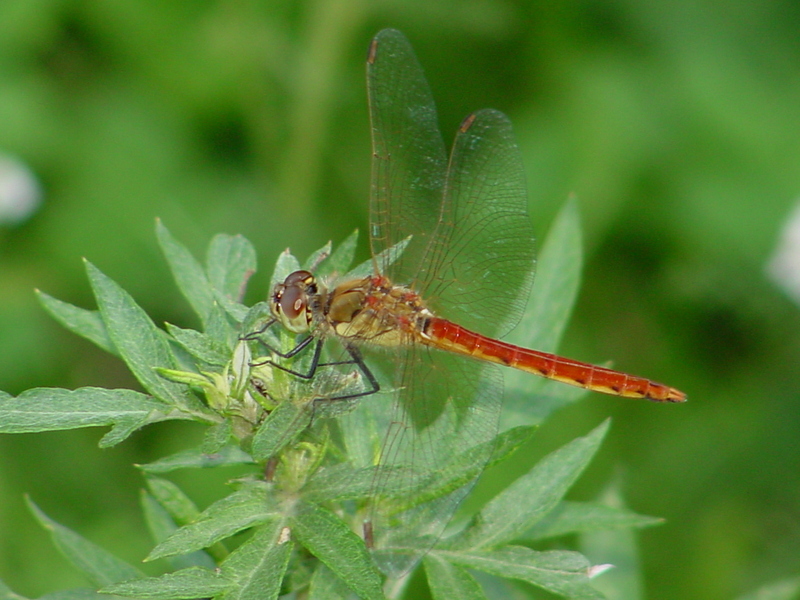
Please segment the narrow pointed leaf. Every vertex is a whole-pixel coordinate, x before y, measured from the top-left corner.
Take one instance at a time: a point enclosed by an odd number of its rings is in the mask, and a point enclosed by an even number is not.
[[[206,323],[205,333],[211,338],[228,348],[228,353],[230,353],[229,349],[234,347],[238,334],[238,329],[232,321],[239,323],[246,315],[250,311],[247,308],[234,302],[220,293],[217,293]]]
[[[247,282],[257,268],[256,253],[251,243],[241,235],[232,236],[223,234],[219,234],[214,237],[209,247],[207,259],[208,278],[212,286],[229,299],[237,302],[241,301],[245,291]]]
[[[380,577],[376,570],[363,541],[337,516],[323,508],[312,504],[305,504],[291,522],[291,530],[294,538],[335,573],[360,597],[366,600],[380,600],[384,598]]]
[[[158,577],[147,577],[106,586],[101,591],[106,594],[111,594],[134,597],[140,599],[180,600],[184,599],[207,598],[220,594],[232,588],[235,584],[217,571],[196,567],[191,567],[173,573],[169,573]]]
[[[99,587],[142,576],[141,571],[114,556],[110,553],[48,517],[34,502],[27,498],[28,507],[42,526],[49,531],[56,546],[66,559],[89,578],[93,584]]]
[[[485,548],[494,547],[518,538],[522,533],[540,520],[556,506],[595,454],[608,428],[608,420],[584,437],[575,440],[544,458],[526,474],[518,479],[486,505],[477,516],[474,523],[457,539],[453,541],[453,548]]]
[[[424,560],[425,567],[428,583],[434,600],[450,600],[454,598],[461,600],[486,600],[486,596],[480,585],[470,573],[462,567],[455,565],[435,554],[429,554]]]
[[[293,256],[288,248],[280,254],[275,266],[271,279],[270,290],[272,290],[276,284],[284,281],[289,274],[300,269],[300,264],[296,257]]]
[[[169,480],[149,475],[146,478],[148,488],[153,496],[178,524],[186,524],[191,522],[199,517],[200,512],[193,501],[175,484]]]
[[[466,451],[455,456],[448,462],[443,463],[441,469],[435,472],[415,496],[415,503],[425,502],[445,495],[459,488],[478,477],[483,471],[486,466],[490,466],[504,460],[512,454],[534,434],[535,428],[520,426],[502,433],[497,438],[470,448]],[[483,457],[491,449],[492,455],[487,465],[478,457]]]
[[[160,543],[177,530],[178,526],[168,512],[153,496],[142,490],[140,500],[145,521],[154,543]],[[176,570],[196,566],[208,569],[215,569],[216,565],[210,555],[204,551],[199,550],[189,554],[171,557],[167,559],[172,567]]]
[[[323,563],[319,563],[311,579],[309,590],[309,600],[353,600],[354,596],[350,588],[327,567]]]
[[[342,275],[348,271],[354,259],[358,238],[358,230],[356,230],[335,248],[331,256],[320,265],[315,274],[320,278],[324,278],[334,274]]]
[[[40,302],[47,312],[63,326],[74,333],[89,340],[102,349],[114,355],[119,355],[108,333],[99,311],[90,311],[59,300],[37,289],[36,293]]]
[[[275,507],[269,508],[267,486],[251,484],[216,502],[207,509],[193,522],[179,529],[163,542],[154,548],[145,560],[149,561],[177,554],[183,554],[208,547],[218,541],[254,525],[269,521],[276,516]]]
[[[86,268],[101,313],[110,337],[121,356],[143,387],[157,398],[174,405],[187,408],[199,408],[199,402],[191,397],[186,387],[163,379],[154,371],[154,367],[175,368],[165,333],[158,329],[142,308],[137,305],[131,296],[118,285],[87,261]]]
[[[349,271],[345,277],[354,279],[367,277],[373,274],[375,269],[375,264],[382,265],[386,268],[394,263],[402,254],[412,240],[412,236],[408,236],[397,243],[393,246],[379,253],[375,258],[375,262],[371,259],[364,261]]]
[[[179,344],[190,354],[194,357],[210,365],[225,366],[230,359],[230,350],[216,339],[208,335],[192,329],[184,329],[167,323],[166,326],[169,333],[175,340]]]
[[[253,436],[251,450],[253,457],[256,461],[264,461],[273,456],[294,439],[308,426],[311,418],[307,403],[300,402],[284,401],[274,410],[267,417]]]
[[[148,487],[153,497],[177,525],[187,525],[198,519],[200,515],[200,511],[194,503],[177,485],[170,481],[153,475],[148,475],[146,479]],[[219,562],[228,556],[228,551],[221,541],[207,548],[205,552]],[[200,550],[184,555],[187,559]],[[156,542],[160,543],[165,541],[169,535]],[[204,566],[202,563],[197,566]],[[170,535],[176,530],[172,530]]]
[[[349,499],[364,499],[374,492],[375,480],[378,467],[369,467],[355,470],[349,463],[343,463],[319,470],[309,479],[303,490],[304,498],[319,503]]]
[[[224,448],[228,447],[228,443],[231,438],[233,429],[231,419],[226,419],[218,424],[208,428],[204,435],[200,451],[205,454],[216,454],[222,452]]]
[[[501,549],[484,552],[452,552],[436,551],[441,558],[458,565],[504,578],[522,580],[551,592],[576,600],[597,600],[605,597],[593,587],[589,575],[591,565],[585,557],[576,552],[560,551],[538,552],[522,546],[508,546]]]
[[[281,525],[262,527],[252,538],[242,545],[227,558],[221,567],[222,574],[236,582],[236,587],[226,595],[225,600],[276,600],[279,596],[293,547],[291,540],[281,538]]]
[[[181,414],[168,413],[168,407],[146,395],[132,390],[109,390],[100,388],[86,387],[73,390],[54,388],[35,388],[24,392],[15,398],[6,394],[0,397],[0,433],[23,433],[72,429],[83,427],[111,425],[115,428],[112,433],[119,429],[121,433],[101,444],[105,446],[121,441],[132,431],[146,424],[172,418],[184,418]]]
[[[323,247],[313,252],[303,264],[302,269],[314,272],[316,270],[316,266],[324,262],[330,257],[332,248],[332,241],[329,240]]]
[[[156,225],[157,238],[170,267],[173,276],[182,294],[203,323],[205,323],[214,300],[213,290],[204,270],[200,263],[194,258],[187,248],[178,242],[170,233],[160,220],[157,220]]]
[[[545,517],[520,538],[531,541],[561,536],[569,534],[605,530],[648,527],[663,523],[663,519],[641,515],[627,509],[613,507],[591,502],[581,502],[563,501]]]
[[[164,473],[183,468],[212,468],[226,465],[241,464],[254,464],[253,458],[237,446],[228,445],[213,453],[204,453],[200,448],[188,449],[147,464],[137,465],[141,470],[150,473]]]

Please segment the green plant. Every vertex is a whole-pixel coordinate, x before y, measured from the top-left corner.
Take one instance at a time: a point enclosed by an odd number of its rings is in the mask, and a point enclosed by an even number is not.
[[[32,511],[53,537],[60,551],[91,580],[93,589],[122,596],[148,598],[241,597],[275,598],[290,591],[309,598],[346,598],[350,592],[364,598],[400,597],[408,579],[405,573],[382,575],[363,540],[356,533],[373,491],[377,466],[355,466],[352,440],[342,440],[339,422],[357,411],[362,419],[378,419],[376,403],[365,400],[335,407],[314,399],[313,385],[261,363],[250,353],[262,346],[246,338],[268,318],[270,308],[263,302],[249,308],[240,303],[248,279],[256,269],[254,249],[243,237],[220,235],[212,240],[204,267],[158,222],[157,235],[179,288],[204,325],[201,331],[172,326],[160,330],[124,290],[87,261],[86,267],[99,310],[83,310],[40,292],[41,304],[64,326],[124,360],[145,391],[96,389],[32,389],[15,397],[0,395],[0,432],[16,433],[111,425],[100,446],[116,445],[147,424],[172,419],[193,420],[208,427],[203,444],[140,467],[148,485],[141,504],[156,546],[145,560],[166,558],[174,570],[158,577],[149,577],[48,518],[31,502]],[[608,426],[604,424],[544,459],[468,519],[462,519],[427,551],[431,540],[420,541],[416,556],[422,556],[433,598],[487,598],[470,570],[523,581],[570,598],[602,598],[589,581],[594,569],[581,554],[565,551],[536,551],[527,546],[545,538],[606,528],[641,527],[657,520],[594,504],[564,501],[563,496],[595,453]],[[575,203],[567,203],[541,252],[537,293],[524,319],[539,326],[522,326],[525,342],[552,349],[560,335],[577,289],[580,241]],[[533,434],[533,425],[555,408],[578,397],[583,391],[529,377],[522,383],[512,374],[507,385],[510,408],[490,462],[500,463]],[[236,491],[202,511],[164,474],[177,469],[220,468],[235,464],[253,464],[252,475],[232,482]],[[357,244],[354,234],[332,252],[329,244],[307,260],[323,273],[346,272]],[[440,456],[452,483],[469,486],[481,469],[464,456]],[[287,251],[277,261],[273,282],[301,266]],[[425,505],[452,491],[452,485],[414,491],[428,496],[409,505]],[[252,534],[235,548],[225,548],[225,539],[246,529]],[[283,331],[272,342],[284,348],[292,347],[295,337]],[[337,373],[345,386],[352,376],[346,369]]]
[[[570,598],[601,598],[590,577],[604,570],[573,551],[531,549],[541,538],[600,529],[649,525],[656,521],[623,510],[562,500],[600,445],[607,423],[550,455],[471,515],[447,524],[484,469],[503,462],[532,437],[534,426],[558,406],[576,400],[584,391],[517,373],[508,373],[506,418],[498,428],[500,389],[497,369],[433,351],[394,348],[393,361],[371,356],[369,369],[350,346],[343,360],[335,340],[308,352],[299,352],[311,342],[302,302],[288,288],[280,303],[287,329],[278,329],[269,303],[243,304],[247,283],[256,269],[255,250],[244,237],[219,235],[212,240],[204,267],[158,222],[156,234],[180,290],[200,320],[200,330],[156,326],[127,292],[92,265],[85,265],[99,310],[90,312],[40,293],[42,305],[64,326],[124,360],[145,391],[93,389],[33,389],[15,398],[0,395],[0,432],[15,433],[111,425],[100,446],[116,445],[146,424],[175,419],[196,421],[208,427],[202,445],[139,467],[148,482],[142,506],[156,546],[145,560],[170,560],[172,571],[150,578],[54,522],[31,503],[32,510],[67,557],[90,577],[96,592],[146,598],[243,597],[273,598],[287,593],[314,598],[398,598],[405,593],[411,571],[422,561],[433,597],[486,598],[472,571],[523,582]],[[371,236],[377,257],[351,270],[357,239],[354,233],[334,250],[330,243],[311,255],[302,266],[321,280],[365,278],[402,257],[404,266],[421,260],[428,275],[441,262],[452,276],[446,285],[432,286],[456,315],[464,297],[472,304],[460,316],[494,321],[486,327],[499,326],[505,312],[528,287],[533,250],[521,162],[507,118],[495,111],[476,112],[462,123],[449,161],[437,128],[434,101],[408,41],[398,31],[386,30],[377,35],[370,49],[367,72],[374,147]],[[554,351],[578,289],[580,244],[576,203],[569,201],[556,222],[540,257],[538,290],[514,342]],[[186,494],[162,475],[178,469],[221,467],[252,464],[250,473],[231,482],[235,491],[200,512]],[[302,268],[288,251],[279,256],[272,277],[272,288]],[[430,368],[403,378],[391,376],[400,355]],[[394,330],[378,319],[358,332],[391,338]],[[365,316],[379,300],[377,292],[358,305]],[[484,278],[477,301],[471,277]],[[325,294],[313,292],[309,303],[325,304]],[[398,288],[397,292],[400,304],[413,294]],[[397,324],[411,317],[398,311]]]

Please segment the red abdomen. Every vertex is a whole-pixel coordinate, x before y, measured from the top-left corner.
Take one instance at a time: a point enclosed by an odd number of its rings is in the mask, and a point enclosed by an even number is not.
[[[424,340],[426,344],[440,349],[465,355],[481,360],[497,363],[551,379],[603,393],[632,398],[645,398],[656,401],[683,402],[686,398],[684,393],[674,388],[643,378],[630,375],[602,367],[576,361],[555,355],[513,345],[478,334],[444,319],[435,317],[428,320]]]

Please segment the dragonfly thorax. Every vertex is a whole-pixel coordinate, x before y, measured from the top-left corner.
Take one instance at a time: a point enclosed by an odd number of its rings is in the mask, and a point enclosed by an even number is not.
[[[329,293],[324,317],[327,327],[335,332],[338,337],[353,343],[361,343],[387,347],[408,345],[423,334],[426,322],[432,315],[416,292],[404,286],[394,284],[382,275],[342,282]]]

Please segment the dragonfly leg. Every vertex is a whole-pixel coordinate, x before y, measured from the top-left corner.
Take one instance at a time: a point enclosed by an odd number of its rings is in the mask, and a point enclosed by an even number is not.
[[[251,367],[269,365],[305,380],[309,380],[313,378],[318,367],[325,365],[320,365],[319,360],[324,340],[318,338],[311,364],[307,373],[302,373],[285,367],[270,359],[261,362],[249,363]],[[286,353],[282,353],[266,344],[261,343],[269,350],[282,358],[292,358],[307,347],[315,339],[312,335],[300,341],[293,349]]]
[[[346,345],[345,348],[350,356],[350,360],[339,361],[319,364],[316,366],[349,365],[354,365],[361,373],[365,377],[369,384],[369,389],[354,393],[325,398],[321,398],[318,400],[325,401],[350,400],[356,398],[375,394],[380,391],[380,385],[375,376],[368,367],[364,361],[359,350],[355,347]]]
[[[369,389],[342,395],[320,398],[314,401],[331,401],[348,400],[374,394],[380,391],[380,383],[364,361],[359,350],[353,346],[345,345],[345,349],[351,357],[347,360],[327,362],[320,362],[321,353],[324,342],[324,338],[316,338],[312,336],[307,336],[288,352],[283,353],[261,342],[267,349],[282,358],[292,358],[305,349],[316,339],[316,343],[313,357],[306,373],[293,370],[270,359],[265,361],[251,364],[251,366],[261,366],[268,365],[305,380],[312,380],[319,367],[324,367],[342,365],[354,365],[367,381],[369,385]],[[248,336],[248,340],[257,338]],[[262,328],[261,333],[267,329]]]
[[[239,337],[240,340],[246,341],[257,340],[259,335],[260,335],[267,331],[271,326],[277,322],[277,318],[272,317],[259,329],[251,332],[245,335]]]

